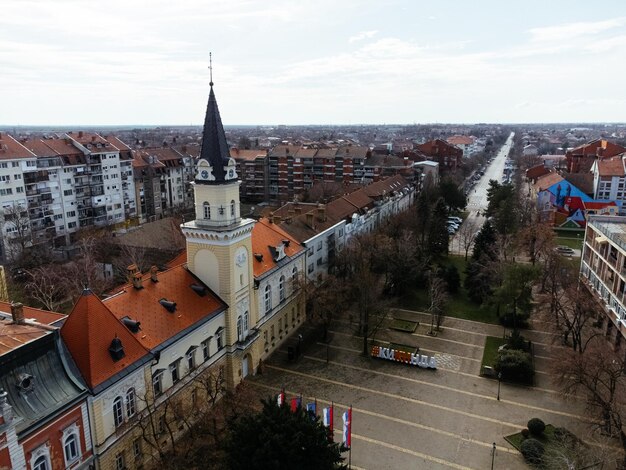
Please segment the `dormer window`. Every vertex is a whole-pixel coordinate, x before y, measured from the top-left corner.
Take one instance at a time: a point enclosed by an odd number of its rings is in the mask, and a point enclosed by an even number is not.
[[[208,202],[204,202],[203,206],[204,212],[204,218],[208,220],[212,219],[211,218],[211,208],[209,203]]]
[[[124,349],[121,340],[116,336],[112,341],[109,348],[109,352],[114,362],[116,362],[124,357],[125,355]]]

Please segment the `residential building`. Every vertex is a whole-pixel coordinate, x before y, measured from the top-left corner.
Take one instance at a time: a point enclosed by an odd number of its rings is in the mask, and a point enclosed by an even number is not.
[[[38,244],[59,248],[74,242],[76,233],[80,228],[118,224],[136,216],[136,205],[133,178],[128,179],[131,166],[130,149],[115,137],[108,137],[82,132],[69,133],[62,137],[17,140],[6,134],[0,134],[0,181],[4,185],[0,190],[0,203],[3,209],[3,230],[2,262],[10,261],[25,248]]]
[[[474,146],[475,138],[471,136],[457,135],[446,138],[446,142],[459,148],[463,151],[463,157],[467,158],[474,153]]]
[[[91,425],[88,415],[88,398],[87,389],[80,379],[72,370],[69,357],[60,340],[58,327],[67,316],[25,307],[20,304],[9,304],[0,301],[0,468],[46,470],[72,468],[86,468],[92,461]]]
[[[580,272],[580,277],[603,310],[604,315],[597,320],[601,328],[617,350],[621,349],[626,330],[626,217],[592,216],[588,219],[585,233]]]
[[[139,201],[138,210],[138,217],[141,222],[153,221],[167,215],[192,209],[193,203],[193,192],[190,184],[193,177],[193,159],[170,147],[163,147],[159,148],[145,148],[132,151],[133,161],[132,165],[136,191],[135,200]]]
[[[525,157],[533,157],[538,156],[539,152],[539,150],[537,146],[533,144],[528,144],[523,147],[522,154]]]
[[[593,194],[595,199],[604,200],[616,201],[620,208],[620,215],[624,215],[626,208],[624,204],[626,201],[626,169],[624,165],[626,158],[626,154],[621,154],[615,157],[595,160],[592,165],[590,170],[593,175]]]
[[[414,186],[398,175],[375,182],[323,204],[288,203],[271,214],[268,220],[278,225],[306,248],[306,275],[309,280],[316,281],[327,274],[337,252],[342,250],[351,237],[359,234],[372,232],[391,216],[407,210],[414,203],[415,191]]]
[[[583,173],[587,172],[591,169],[592,165],[596,159],[601,159],[610,158],[626,152],[626,148],[603,139],[597,139],[572,149],[568,149],[566,153],[567,166],[569,173]]]
[[[435,161],[439,163],[439,168],[442,173],[448,171],[454,172],[462,164],[463,152],[460,148],[445,141],[440,139],[436,139],[415,146],[415,148],[425,160]]]
[[[268,169],[267,165],[268,161],[267,154],[267,150],[246,150],[235,148],[230,148],[230,155],[235,161],[237,165],[237,171],[242,182],[240,189],[241,199],[250,202],[261,202],[268,199],[268,187],[266,183],[268,180]]]

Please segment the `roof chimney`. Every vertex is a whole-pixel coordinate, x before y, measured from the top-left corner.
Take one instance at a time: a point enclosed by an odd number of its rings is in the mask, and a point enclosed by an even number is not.
[[[154,283],[158,282],[158,280],[157,276],[158,270],[157,266],[155,266],[153,265],[150,269],[150,273],[151,281]]]
[[[306,214],[306,223],[312,228],[314,228],[314,214],[311,212],[307,213]]]
[[[80,138],[84,137],[83,136],[83,131],[79,131],[78,136]]]
[[[272,224],[274,221],[274,213],[272,212],[270,212],[268,218],[269,223]]]
[[[132,264],[127,267],[127,280],[129,283],[132,282],[134,274],[137,272],[138,272],[138,268],[136,264]]]
[[[132,280],[133,286],[135,289],[141,289],[143,288],[142,283],[142,276],[140,272],[135,272],[137,273],[133,274]]]
[[[23,304],[18,302],[16,303],[11,303],[11,311],[13,322],[16,324],[24,324],[25,320],[23,310]]]
[[[325,205],[323,204],[319,204],[317,208],[318,218],[319,221],[324,222],[326,221],[325,209]]]

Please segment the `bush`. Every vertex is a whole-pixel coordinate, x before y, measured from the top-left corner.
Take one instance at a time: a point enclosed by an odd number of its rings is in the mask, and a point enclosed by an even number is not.
[[[545,451],[543,444],[539,441],[533,438],[525,439],[521,444],[520,449],[522,454],[527,462],[533,464],[538,465],[542,463],[544,451]]]
[[[573,442],[576,440],[576,436],[571,432],[567,429],[562,427],[558,427],[554,429],[554,438],[559,441],[565,443],[569,441]]]
[[[546,426],[544,422],[541,419],[537,418],[533,418],[528,421],[527,426],[528,429],[530,433],[534,436],[541,436],[545,430]]]
[[[529,437],[529,430],[526,428],[525,428],[521,430],[521,433],[522,435],[525,439]]]
[[[508,349],[522,350],[523,351],[529,352],[529,343],[521,334],[518,330],[514,330],[507,339],[507,343]]]
[[[502,374],[502,379],[507,380],[528,383],[532,383],[534,372],[533,366],[530,354],[519,350],[504,349],[500,354],[494,367],[497,372]]]

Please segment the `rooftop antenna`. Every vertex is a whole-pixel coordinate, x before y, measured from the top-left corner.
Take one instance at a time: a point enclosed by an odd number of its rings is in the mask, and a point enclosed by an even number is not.
[[[212,73],[212,54],[210,51],[209,55],[209,59],[210,63],[209,62],[210,80],[210,86],[212,87],[214,83],[213,84]]]

